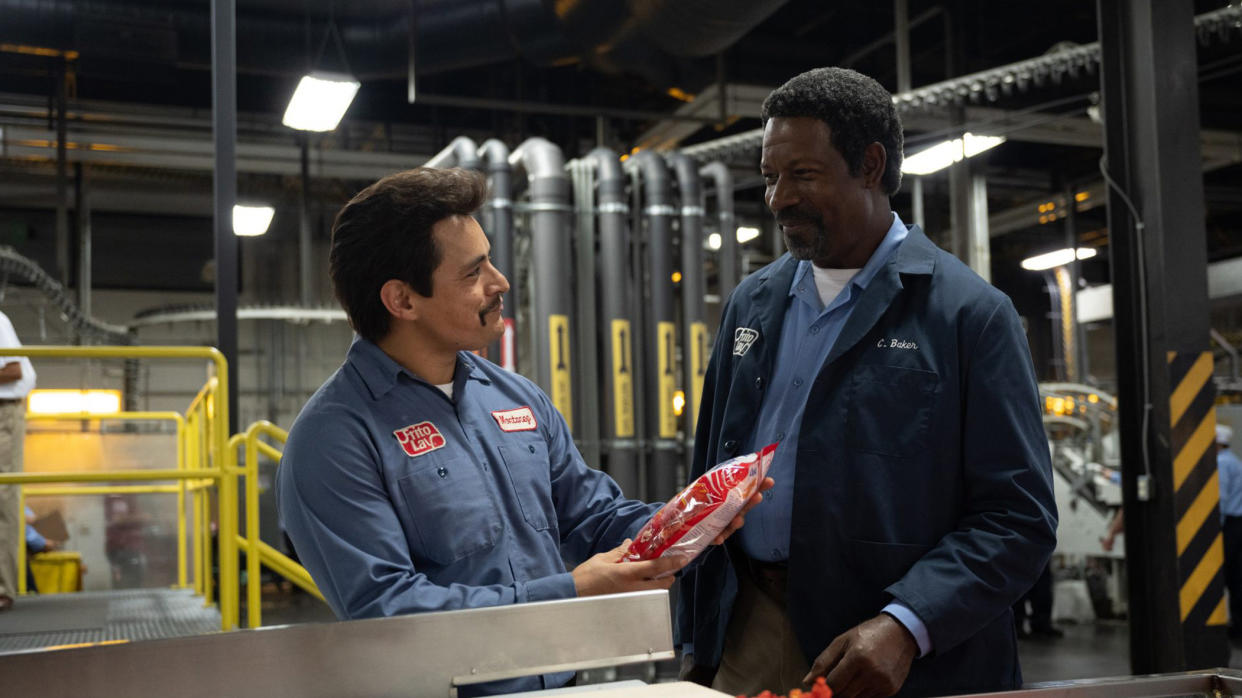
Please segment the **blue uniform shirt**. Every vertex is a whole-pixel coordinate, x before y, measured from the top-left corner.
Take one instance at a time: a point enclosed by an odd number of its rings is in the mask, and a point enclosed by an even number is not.
[[[1218,452],[1217,461],[1219,476],[1220,502],[1220,511],[1222,516],[1242,517],[1242,461],[1231,449],[1227,448]]]
[[[788,560],[791,515],[796,484],[794,476],[800,426],[806,401],[815,378],[847,321],[858,297],[908,235],[908,229],[895,211],[891,226],[871,257],[828,306],[823,305],[816,286],[811,261],[800,261],[788,292],[791,299],[787,304],[769,389],[765,392],[760,412],[747,449],[752,452],[769,443],[780,442],[768,472],[777,484],[764,494],[764,501],[747,515],[746,524],[738,533],[744,552],[753,559],[772,562]],[[882,609],[903,624],[914,635],[922,656],[931,650],[930,636],[921,620],[903,604],[893,603]]]
[[[746,525],[738,532],[743,549],[751,559],[771,562],[787,560],[789,555],[790,523],[795,488],[794,475],[799,433],[804,407],[812,385],[850,314],[857,298],[908,234],[908,230],[894,211],[892,225],[872,256],[829,305],[823,306],[817,290],[810,261],[800,261],[791,286],[769,388],[765,391],[761,409],[747,445],[747,452],[753,452],[770,443],[780,442],[768,472],[776,484],[764,494],[764,501],[746,515]]]
[[[299,556],[339,618],[354,619],[575,597],[577,591],[562,559],[576,561],[615,547],[638,530],[658,506],[625,499],[612,478],[585,465],[559,412],[532,382],[464,352],[458,354],[452,401],[441,390],[408,372],[369,340],[356,338],[342,367],[311,397],[292,427],[276,478],[278,514]],[[508,692],[563,684],[570,674],[502,682]]]

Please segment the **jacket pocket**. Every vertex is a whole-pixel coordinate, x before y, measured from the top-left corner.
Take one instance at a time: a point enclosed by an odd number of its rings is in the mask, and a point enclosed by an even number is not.
[[[441,565],[448,565],[470,555],[493,548],[499,536],[502,527],[496,505],[477,465],[465,458],[438,463],[432,462],[399,479],[397,485],[405,501],[408,515],[421,540],[423,551],[413,551],[416,556],[421,552],[428,559]]]
[[[879,592],[904,577],[911,567],[932,549],[931,545],[896,543],[860,540],[851,540],[850,544],[856,572],[859,577],[869,581],[868,587]]]
[[[550,466],[546,443],[539,439],[505,445],[499,448],[525,521],[534,529],[540,531],[548,530],[555,518],[551,513],[552,505]]]
[[[939,377],[933,371],[880,365],[864,365],[856,368],[850,377],[846,426],[846,446],[852,450],[905,458],[922,454],[927,448],[927,436],[939,386]]]

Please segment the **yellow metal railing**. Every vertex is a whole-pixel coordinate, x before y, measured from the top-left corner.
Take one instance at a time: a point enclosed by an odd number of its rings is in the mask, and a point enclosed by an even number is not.
[[[235,465],[230,470],[245,477],[246,536],[236,535],[237,545],[247,553],[247,626],[253,628],[261,627],[261,588],[259,582],[261,563],[321,600],[323,596],[304,567],[259,539],[259,456],[262,455],[276,462],[281,458],[281,451],[259,439],[264,436],[284,444],[288,435],[286,431],[264,420],[252,423],[245,433],[232,436],[228,444],[228,454],[235,461],[239,447],[245,446],[245,464],[239,468]]]
[[[32,415],[32,419],[88,420],[111,419],[166,419],[177,423],[177,467],[173,469],[0,473],[0,485],[18,485],[23,495],[50,494],[54,495],[165,492],[178,494],[179,516],[178,585],[187,585],[185,538],[191,524],[185,520],[185,495],[193,496],[193,551],[196,559],[195,590],[204,596],[204,603],[211,604],[210,488],[217,490],[218,508],[217,520],[221,586],[220,607],[223,630],[236,628],[238,615],[237,540],[238,521],[236,475],[227,469],[228,366],[222,354],[212,347],[72,346],[28,346],[6,350],[7,355],[35,358],[83,359],[205,359],[214,365],[214,374],[190,404],[184,416],[173,412],[124,412],[105,415],[84,414]],[[25,535],[19,536],[19,591],[25,592]],[[115,485],[111,482],[161,482],[174,481],[173,485]],[[75,483],[78,487],[30,487],[48,483]],[[85,486],[81,483],[109,483]]]
[[[213,603],[213,593],[218,593],[222,630],[231,630],[240,626],[239,550],[247,553],[247,627],[261,626],[260,565],[264,565],[323,601],[323,596],[306,569],[259,538],[259,458],[264,457],[279,462],[282,450],[262,440],[268,438],[283,447],[288,432],[266,421],[255,422],[242,434],[227,436],[227,366],[222,354],[211,347],[109,347],[29,346],[5,351],[7,355],[43,358],[207,359],[213,362],[216,370],[191,401],[184,415],[176,412],[121,412],[106,414],[70,413],[26,416],[32,420],[167,420],[176,424],[176,469],[0,473],[0,485],[19,485],[19,504],[25,496],[95,495],[129,493],[162,493],[178,495],[178,587],[188,586],[188,558],[195,560],[194,591],[203,597],[205,606]],[[212,588],[211,491],[216,493],[219,590]],[[25,536],[19,536],[19,593],[25,593]],[[239,477],[244,479],[245,535],[239,534]],[[238,450],[244,448],[244,462],[239,463]],[[152,484],[114,484],[118,482],[147,482]],[[63,483],[54,487],[39,486],[51,483]]]

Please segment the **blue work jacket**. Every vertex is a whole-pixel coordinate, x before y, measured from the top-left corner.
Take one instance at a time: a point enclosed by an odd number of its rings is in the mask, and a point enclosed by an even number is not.
[[[916,226],[863,293],[816,377],[803,414],[796,458],[789,561],[788,615],[809,664],[840,634],[876,615],[892,600],[904,603],[925,623],[933,646],[930,655],[915,660],[900,695],[943,695],[1018,688],[1021,684],[1011,606],[1033,585],[1055,547],[1056,514],[1049,457],[1030,354],[1022,326],[1009,298],[936,246]],[[736,454],[753,426],[773,365],[796,260],[786,255],[741,282],[726,307],[706,377],[691,477]],[[735,568],[742,556],[733,540],[708,552],[682,577],[678,619],[679,642],[694,644],[696,665],[718,667],[737,587]]]

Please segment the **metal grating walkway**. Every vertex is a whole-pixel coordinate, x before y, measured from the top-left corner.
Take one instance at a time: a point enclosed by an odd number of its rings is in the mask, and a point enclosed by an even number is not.
[[[74,644],[124,640],[147,640],[219,632],[221,621],[219,611],[215,606],[204,607],[202,598],[193,594],[192,590],[152,589],[129,590],[41,595],[21,597],[12,609],[0,615],[0,653]]]

